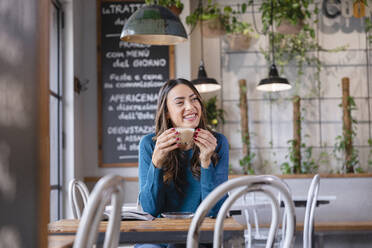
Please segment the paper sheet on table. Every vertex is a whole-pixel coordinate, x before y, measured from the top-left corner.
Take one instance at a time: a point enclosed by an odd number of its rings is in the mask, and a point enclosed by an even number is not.
[[[139,206],[136,204],[125,204],[122,206],[121,215],[122,220],[152,220],[156,218],[151,215],[141,210]],[[112,206],[111,205],[107,206],[106,207],[104,213],[108,218],[111,212],[112,208]]]

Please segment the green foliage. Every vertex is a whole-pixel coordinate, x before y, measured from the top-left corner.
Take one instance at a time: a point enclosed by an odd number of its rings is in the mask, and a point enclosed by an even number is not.
[[[215,96],[203,102],[206,109],[206,113],[208,125],[213,129],[215,129],[221,121],[223,123],[225,122],[224,115],[224,110],[220,108],[217,107],[217,97]]]
[[[320,162],[323,157],[323,154],[320,155],[317,161],[312,157],[313,147],[311,146],[307,147],[305,143],[297,144],[297,140],[292,139],[287,141],[289,145],[288,150],[288,154],[284,157],[290,161],[283,162],[280,166],[280,168],[283,174],[296,174],[294,173],[307,174],[315,173],[318,171]],[[297,121],[299,126],[298,133],[300,137],[302,128],[301,123],[305,118],[301,115]],[[297,103],[301,99],[297,96],[293,99]],[[301,159],[299,157],[297,153],[297,148],[299,144],[299,147]],[[303,107],[301,111],[303,113],[307,111]],[[304,138],[308,138],[310,136],[305,134]]]
[[[307,147],[305,143],[302,143],[300,147],[301,151],[301,158],[300,172],[301,174],[316,173],[318,170],[319,166],[318,166],[320,158],[317,162],[315,160],[312,155],[312,151],[313,147]],[[295,149],[296,141],[294,140],[287,140],[288,145],[289,143],[288,154],[284,157],[290,161],[284,162],[280,165],[280,168],[283,174],[294,174],[294,166],[299,162],[295,154]]]
[[[231,34],[238,34],[249,35],[254,33],[254,31],[250,23],[245,22],[243,21],[239,21],[234,17],[232,21],[229,25],[226,25],[226,33]]]
[[[228,172],[229,170],[229,175],[236,174],[231,163],[229,163]]]
[[[273,21],[277,27],[282,23],[283,20],[286,20],[295,25],[300,22],[304,22],[311,19],[312,14],[317,13],[319,9],[315,9],[312,13],[309,9],[309,5],[313,3],[313,0],[299,0],[295,1],[287,0],[266,0],[268,1],[263,1],[259,9],[262,14],[263,31],[266,32],[269,30],[271,23],[271,12],[273,15]],[[315,36],[315,31],[308,26],[306,29]],[[271,4],[273,4],[274,9],[272,13],[272,8]],[[253,4],[252,0],[248,3]]]
[[[334,157],[342,164],[342,169],[337,173],[348,173],[347,168],[352,168],[354,173],[362,173],[363,169],[359,165],[359,157],[357,149],[353,145],[352,147],[350,159],[346,161],[345,159],[345,155],[347,144],[349,140],[353,141],[356,135],[357,125],[357,121],[352,118],[351,111],[356,110],[356,105],[353,97],[349,96],[348,99],[348,104],[347,109],[350,113],[352,124],[352,129],[351,131],[343,129],[343,135],[337,135],[333,150]],[[339,104],[339,107],[342,107],[342,104]]]
[[[199,20],[200,21],[205,20],[209,20],[215,18],[219,18],[222,24],[225,25],[226,22],[228,17],[226,16],[224,12],[217,3],[212,3],[212,0],[208,0],[207,4],[205,7],[201,6],[198,6],[190,15],[186,17],[186,23],[192,27],[195,27]]]
[[[155,4],[166,7],[175,6],[181,10],[182,11],[184,7],[183,2],[182,4],[181,0],[149,0],[145,0],[146,5],[153,5]]]
[[[347,172],[346,168],[349,167],[353,168],[354,173],[361,173],[362,169],[363,168],[357,167],[359,164],[359,159],[358,152],[353,146],[350,160],[346,161],[345,160],[345,156],[344,156],[346,148],[347,139],[345,138],[348,136],[342,136],[340,135],[336,137],[336,140],[333,151],[335,158],[343,164],[342,168],[338,173],[342,174],[347,173]],[[355,133],[353,130],[352,135],[352,137],[355,137]]]
[[[248,154],[244,154],[246,155],[241,159],[239,161],[241,167],[242,167],[244,175],[245,174],[255,174],[254,167],[253,169],[252,162],[256,155],[254,152],[249,152]],[[246,133],[242,140],[244,144],[245,144],[249,147],[248,148],[250,147],[250,140],[247,138],[250,137]]]
[[[254,31],[250,23],[243,21],[239,20],[240,15],[245,13],[247,8],[247,4],[243,3],[240,7],[239,5],[237,10],[235,10],[230,6],[226,6],[224,9],[224,14],[227,18],[227,20],[224,24],[224,27],[226,31],[226,33],[231,34],[241,34],[248,35],[254,33]]]
[[[252,162],[256,155],[256,154],[251,152],[250,154],[245,156],[240,160],[239,161],[241,167],[242,167],[244,175],[245,174],[255,174],[255,172],[252,166]]]
[[[247,8],[246,2],[239,6],[237,10],[233,9],[231,6],[227,5],[223,9],[216,3],[212,3],[212,0],[208,0],[207,5],[204,7],[200,6],[193,11],[190,15],[186,17],[186,23],[194,27],[198,21],[203,20],[209,20],[215,18],[219,18],[224,29],[228,34],[242,34],[246,35],[254,33],[252,26],[247,22],[239,20],[240,15],[245,13]]]
[[[304,147],[304,151],[302,159],[301,173],[305,173],[306,174],[311,173],[315,173],[317,172],[319,168],[318,164],[312,156],[312,151],[313,147],[306,147],[303,143]]]

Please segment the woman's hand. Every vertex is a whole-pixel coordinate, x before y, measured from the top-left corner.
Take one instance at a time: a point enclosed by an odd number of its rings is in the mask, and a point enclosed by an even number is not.
[[[179,144],[175,143],[180,139],[177,136],[178,132],[174,129],[176,128],[172,128],[165,131],[157,138],[155,148],[152,157],[152,161],[155,167],[159,168],[160,170],[162,167],[162,165],[165,160],[166,159],[169,152],[178,148]]]
[[[217,145],[217,140],[209,131],[202,129],[198,129],[195,131],[194,136],[194,140],[195,144],[199,147],[200,151],[200,155],[199,157],[201,164],[202,167],[207,169],[209,166],[211,162],[211,157],[215,150]]]

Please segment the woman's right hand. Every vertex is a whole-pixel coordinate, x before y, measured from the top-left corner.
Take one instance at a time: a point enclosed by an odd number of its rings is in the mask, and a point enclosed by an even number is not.
[[[152,161],[155,167],[161,169],[163,163],[167,157],[168,153],[173,150],[177,149],[180,145],[176,142],[179,140],[178,133],[175,129],[176,128],[172,128],[165,131],[157,138],[155,148],[152,157]]]

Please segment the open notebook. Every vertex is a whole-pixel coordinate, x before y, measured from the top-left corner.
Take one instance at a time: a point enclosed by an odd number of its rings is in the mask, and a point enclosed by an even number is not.
[[[121,214],[122,220],[152,220],[156,218],[140,209],[142,208],[135,203],[127,203],[122,206]],[[105,207],[104,215],[108,218],[111,212],[113,206],[109,205]]]

